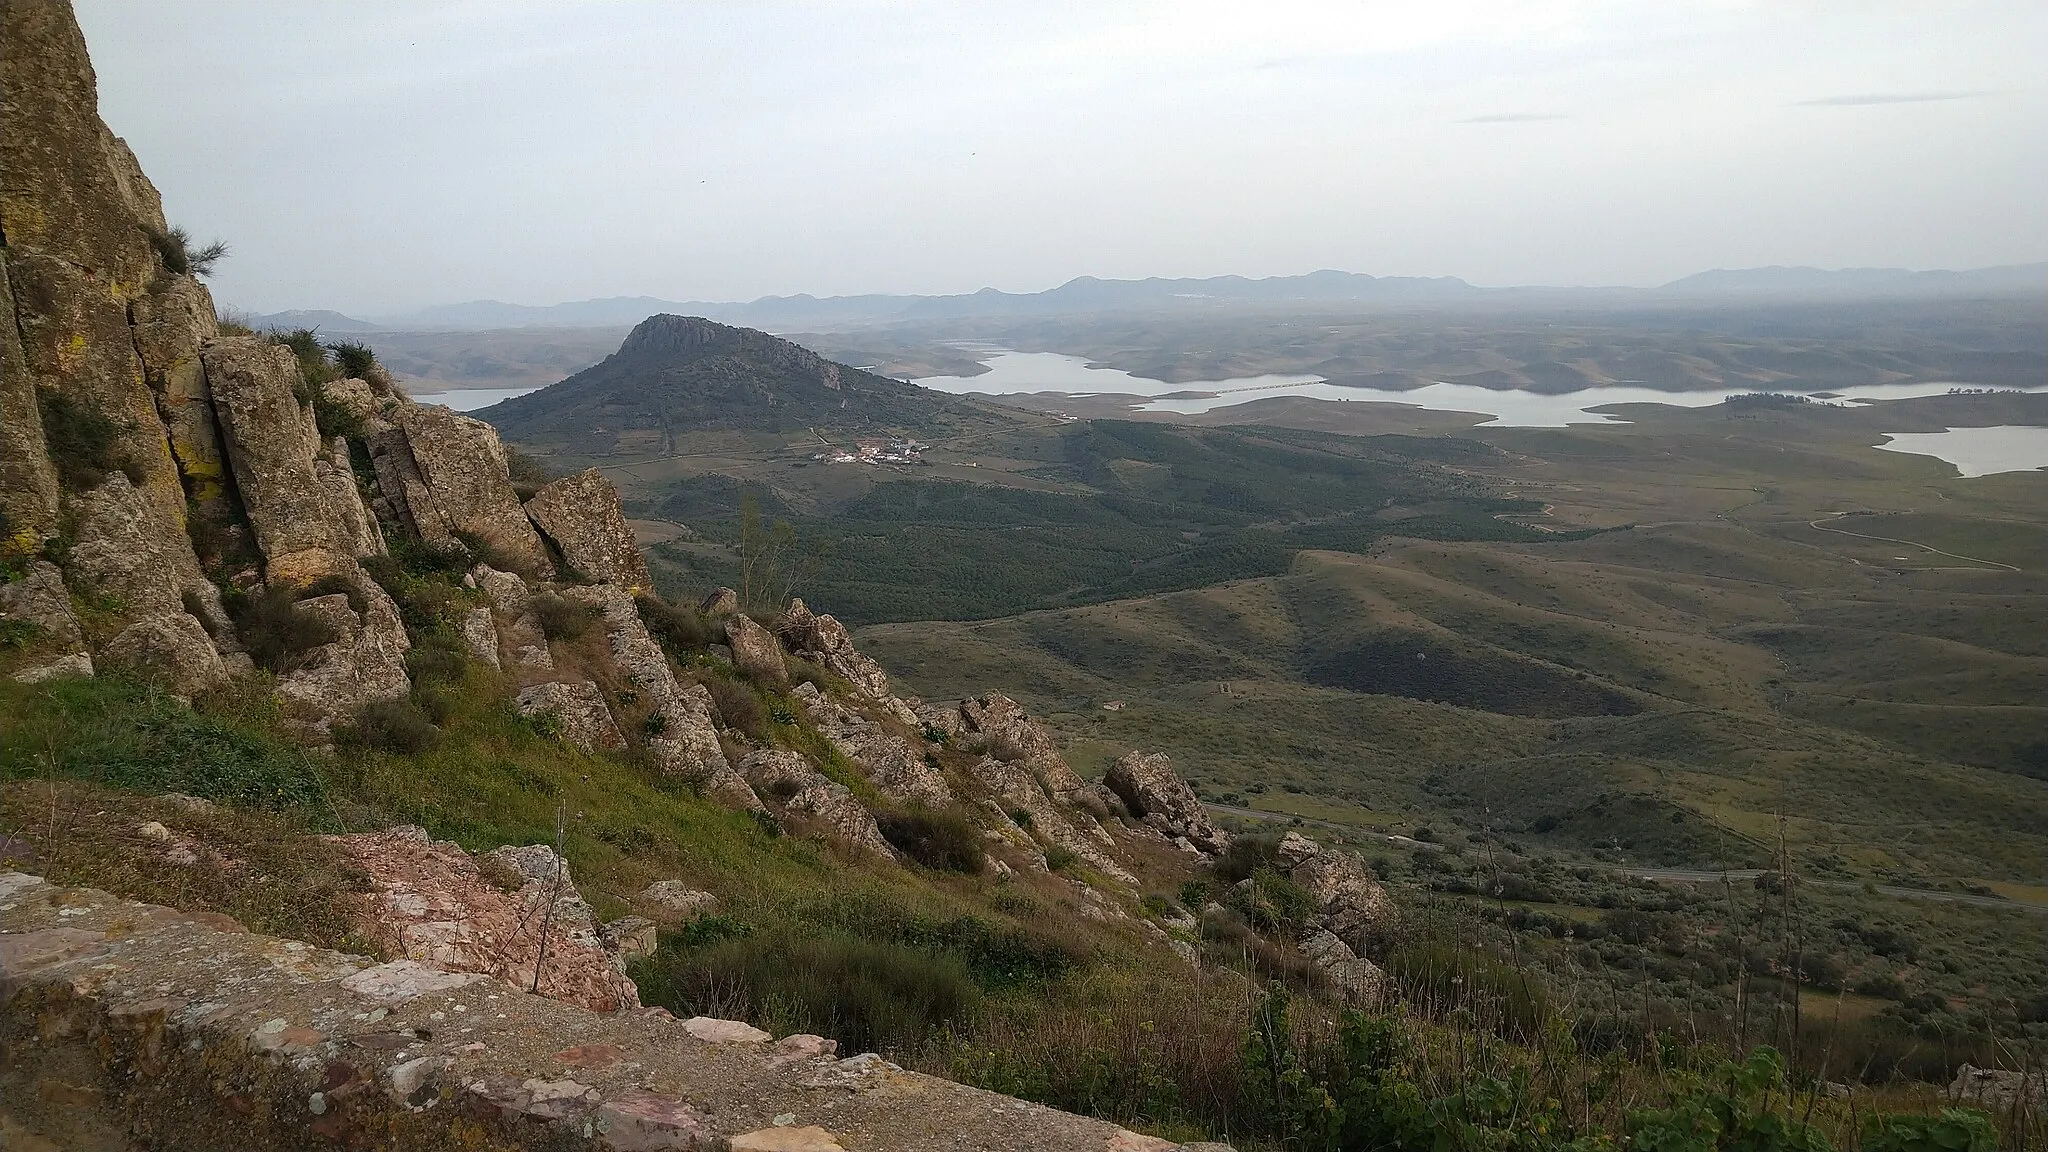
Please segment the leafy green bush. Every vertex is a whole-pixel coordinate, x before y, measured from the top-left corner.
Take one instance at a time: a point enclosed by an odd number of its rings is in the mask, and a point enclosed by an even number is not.
[[[1774,1099],[1783,1106],[1792,1096],[1781,1056],[1773,1049],[1763,1046],[1741,1064],[1727,1064],[1704,1075],[1692,1077],[1666,1108],[1631,1111],[1625,1122],[1631,1147],[1649,1152],[1714,1152],[1723,1148],[1745,1152],[1831,1152],[1831,1144],[1820,1129],[1772,1108]]]
[[[1987,1116],[1979,1111],[1946,1107],[1938,1115],[1878,1114],[1870,1117],[1862,1134],[1861,1152],[1991,1152],[1997,1145],[1997,1133]]]
[[[979,829],[958,812],[934,810],[918,806],[898,811],[885,811],[877,814],[877,823],[885,839],[910,858],[929,868],[977,875],[984,867],[983,837]]]
[[[58,392],[38,391],[38,401],[46,446],[64,487],[72,491],[84,491],[98,486],[112,472],[123,472],[133,484],[140,485],[145,477],[140,464],[120,443],[125,426],[77,397]]]

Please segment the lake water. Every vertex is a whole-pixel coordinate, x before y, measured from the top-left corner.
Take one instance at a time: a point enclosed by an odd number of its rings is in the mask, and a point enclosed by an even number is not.
[[[1963,477],[1974,477],[2006,472],[2025,471],[2048,468],[2048,427],[2016,426],[1954,428],[1938,433],[1888,433],[1888,442],[1875,446],[1883,450],[1935,457],[1956,466]]]
[[[414,398],[422,403],[442,405],[458,412],[473,411],[505,400],[535,392],[546,385],[528,385],[508,388],[491,388],[457,389],[443,392],[414,394]]]
[[[1336,386],[1315,375],[1284,375],[1170,383],[1138,377],[1114,368],[1091,368],[1083,358],[1060,354],[993,350],[986,374],[970,377],[932,377],[915,380],[921,385],[950,393],[1000,395],[1059,393],[1077,396],[1125,395],[1146,398],[1134,406],[1139,411],[1193,414],[1270,397],[1305,397],[1330,401],[1393,403],[1434,411],[1479,413],[1492,417],[1480,426],[1511,427],[1560,427],[1575,424],[1628,423],[1621,416],[1593,410],[1619,404],[1646,403],[1699,408],[1720,403],[1733,388],[1679,393],[1623,384],[1559,394],[1490,389],[1474,385],[1441,383],[1405,390]],[[1957,385],[1945,381],[1915,384],[1890,384],[1838,390],[1835,403],[1942,395]]]

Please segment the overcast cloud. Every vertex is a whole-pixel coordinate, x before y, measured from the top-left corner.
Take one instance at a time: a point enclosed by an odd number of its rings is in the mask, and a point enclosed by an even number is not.
[[[1762,265],[1965,267],[2048,259],[2048,92],[2040,66],[2048,3],[1518,0],[1314,4],[1084,3],[451,3],[77,0],[100,80],[103,117],[133,144],[176,223],[234,246],[214,282],[219,298],[249,308],[331,307],[362,314],[485,297],[533,304],[615,294],[727,300],[766,294],[1039,290],[1070,278],[1289,274],[1329,267],[1386,275],[1458,275],[1479,284],[1654,284],[1705,268]]]

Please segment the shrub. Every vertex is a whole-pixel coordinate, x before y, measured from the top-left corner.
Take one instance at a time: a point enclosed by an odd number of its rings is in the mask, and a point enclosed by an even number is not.
[[[1547,993],[1536,976],[1476,950],[1442,943],[1422,942],[1399,947],[1388,958],[1386,969],[1405,997],[1428,1014],[1468,1011],[1481,1026],[1514,1038],[1528,1039],[1537,1036],[1550,1011]]]
[[[410,755],[424,752],[434,744],[439,732],[422,710],[410,700],[401,698],[375,701],[365,707],[349,737],[348,742],[383,751]]]
[[[743,733],[753,740],[760,741],[768,739],[767,712],[758,693],[747,685],[717,676],[709,676],[704,682],[712,697],[718,717],[724,726]]]
[[[334,437],[341,436],[353,440],[359,439],[365,434],[365,423],[363,417],[353,409],[330,396],[324,388],[313,387],[310,396],[317,430],[324,441],[331,442]]]
[[[712,639],[712,631],[704,616],[693,607],[673,605],[655,595],[643,594],[635,599],[643,620],[656,639],[678,655],[685,655],[706,650]]]
[[[292,671],[310,650],[338,641],[341,635],[329,620],[298,607],[299,595],[292,587],[276,585],[253,592],[231,590],[224,595],[224,602],[246,651],[258,667],[276,673]]]
[[[913,1050],[965,1015],[979,1001],[979,991],[962,960],[951,955],[897,943],[836,934],[796,937],[777,933],[723,940],[689,952],[662,950],[635,974],[644,998],[681,1015],[744,1014],[780,1032],[808,1032],[836,1039],[844,1052]]]
[[[335,364],[345,378],[367,379],[377,368],[378,362],[373,350],[363,343],[351,341],[339,341],[325,345],[326,351],[332,355]]]
[[[164,231],[149,229],[148,234],[152,244],[167,270],[178,275],[209,276],[217,263],[228,255],[230,250],[224,242],[217,240],[195,249],[188,231],[182,227],[172,227]]]
[[[274,332],[270,334],[271,342],[289,348],[297,359],[302,383],[307,387],[301,394],[302,402],[309,403],[318,385],[340,378],[339,371],[329,359],[325,348],[319,340],[316,329],[302,328],[287,332]]]
[[[1876,1114],[1870,1117],[1862,1135],[1861,1152],[1991,1152],[1997,1145],[1997,1134],[1990,1121],[1983,1113],[1970,1109],[1946,1108],[1937,1116]]]
[[[1236,883],[1251,876],[1261,868],[1269,868],[1277,854],[1280,837],[1270,832],[1235,836],[1226,852],[1214,864],[1215,876],[1220,883],[1227,885]]]
[[[408,672],[415,682],[455,683],[460,681],[466,673],[470,660],[467,648],[459,639],[441,630],[429,630],[418,635],[405,658]]]
[[[971,874],[981,873],[984,865],[983,838],[979,828],[957,812],[914,807],[901,811],[886,811],[878,814],[877,823],[885,839],[893,846],[920,864],[933,869]]]
[[[539,489],[557,477],[556,473],[536,458],[513,447],[506,446],[506,459],[509,476],[516,493],[522,501],[531,498]]]
[[[63,485],[71,491],[83,491],[99,486],[111,472],[122,472],[135,484],[140,485],[145,477],[139,463],[119,442],[127,427],[76,397],[64,393],[39,391],[38,400],[46,446]]]
[[[1079,858],[1075,852],[1062,846],[1054,845],[1047,848],[1045,852],[1045,859],[1048,870],[1054,872],[1061,872],[1078,862]]]
[[[594,613],[589,607],[552,592],[542,592],[530,598],[529,605],[546,638],[551,641],[573,641],[585,635],[593,625]]]

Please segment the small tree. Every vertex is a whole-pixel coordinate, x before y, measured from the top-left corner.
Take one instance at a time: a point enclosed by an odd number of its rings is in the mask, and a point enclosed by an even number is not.
[[[224,242],[217,240],[195,249],[189,232],[182,227],[173,227],[164,232],[150,230],[150,239],[165,267],[174,274],[207,277],[219,261],[229,255],[230,249]]]
[[[822,540],[803,541],[794,526],[779,518],[771,524],[764,522],[757,499],[750,493],[741,497],[739,554],[741,571],[739,594],[742,606],[750,612],[775,611],[820,570],[829,552]]]

